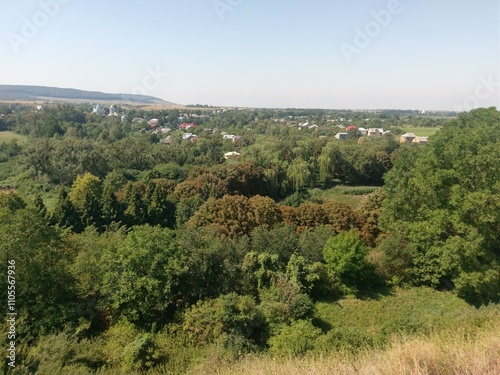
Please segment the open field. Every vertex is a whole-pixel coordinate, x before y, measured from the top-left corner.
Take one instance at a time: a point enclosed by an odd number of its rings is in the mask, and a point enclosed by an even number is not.
[[[325,190],[317,189],[309,189],[310,196],[309,200],[320,203],[327,199],[329,199],[343,203],[344,203],[350,206],[354,209],[359,209],[366,200],[368,195],[378,189],[380,187],[372,186],[340,186],[340,185],[333,188]]]
[[[0,131],[0,143],[5,141],[7,142],[13,139],[17,139],[19,143],[24,143],[27,141],[27,137],[23,136],[11,131]]]
[[[430,136],[436,133],[441,128],[421,127],[402,127],[403,131],[407,133],[413,133],[418,136]]]

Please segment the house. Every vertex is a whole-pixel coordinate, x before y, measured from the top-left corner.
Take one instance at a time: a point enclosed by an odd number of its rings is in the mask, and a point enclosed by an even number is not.
[[[157,127],[158,125],[158,119],[154,118],[152,120],[151,118],[148,122],[148,125],[153,128],[153,127]]]
[[[105,109],[98,104],[93,108],[93,109],[92,113],[94,114],[105,115]]]
[[[348,137],[348,133],[342,132],[335,134],[335,138],[341,140],[346,140]]]
[[[181,123],[183,124],[179,125],[179,129],[188,130],[186,129],[195,128],[198,126],[196,123]]]
[[[170,145],[172,141],[171,136],[167,136],[167,137],[161,140],[160,139],[160,143]]]
[[[400,143],[406,143],[413,142],[413,141],[417,136],[415,134],[411,133],[404,133],[400,138]]]
[[[114,105],[110,105],[109,112],[108,116],[112,117],[115,116],[113,117],[118,117],[118,114],[115,109]]]
[[[240,140],[241,138],[241,136],[239,136],[231,134],[224,134],[223,137],[224,140],[232,140],[232,142],[236,142]]]
[[[423,144],[428,144],[428,137],[418,136],[413,139],[412,143]]]
[[[366,136],[368,134],[368,130],[364,128],[360,127],[362,128],[358,128],[358,130],[361,134],[362,136]]]
[[[191,133],[183,133],[182,135],[182,139],[185,140],[189,139],[196,138],[196,135],[195,135]]]
[[[316,130],[317,132],[318,128],[318,125],[312,124],[314,125],[311,125],[307,128],[310,130]]]
[[[140,123],[144,121],[144,119],[142,118],[133,118],[132,122],[135,123]]]
[[[153,134],[166,134],[172,131],[171,130],[171,129],[167,127],[163,127],[159,128],[154,131],[153,130]]]
[[[228,152],[224,154],[224,157],[226,160],[232,158],[238,158],[242,155],[239,153],[234,151],[232,152]]]
[[[369,128],[368,130],[368,134],[366,134],[370,137],[371,136],[382,136],[384,134],[384,130],[381,128]]]

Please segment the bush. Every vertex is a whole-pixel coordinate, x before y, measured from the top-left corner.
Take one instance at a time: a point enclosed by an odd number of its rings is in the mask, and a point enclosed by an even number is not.
[[[304,320],[293,321],[289,326],[286,325],[282,326],[278,334],[274,336],[269,340],[270,352],[278,356],[299,356],[303,355],[308,351],[314,349],[317,338],[321,336],[322,333],[320,329],[314,326],[310,321]]]
[[[144,334],[140,334],[128,345],[124,349],[123,351],[122,366],[125,371],[136,370],[151,369],[160,362],[160,358],[155,341],[152,335],[148,333]]]
[[[240,340],[233,337],[239,336],[252,342],[258,342],[265,323],[264,317],[251,296],[240,296],[234,293],[221,296],[216,299],[200,302],[187,311],[184,316],[183,329],[190,338],[192,343],[202,345],[210,344],[222,341],[230,346]],[[231,340],[227,335],[232,336]]]
[[[102,358],[102,341],[98,339],[90,340],[85,339],[80,340],[64,331],[57,334],[42,336],[38,341],[29,351],[26,359],[16,366],[15,374],[35,373],[40,374],[69,374],[73,375],[85,374],[89,374],[103,366],[104,362]]]
[[[339,329],[333,329],[328,332],[317,340],[315,350],[321,353],[328,353],[335,349],[338,350],[353,352],[359,351],[373,346],[374,342],[373,335],[367,332],[361,330],[344,327]]]
[[[268,288],[259,290],[259,296],[261,300],[262,311],[265,315],[267,321],[272,325],[283,323],[290,323],[292,320],[305,319],[312,317],[314,313],[314,304],[308,295],[301,293],[299,288],[291,283],[284,275],[280,275],[277,279],[275,284]]]

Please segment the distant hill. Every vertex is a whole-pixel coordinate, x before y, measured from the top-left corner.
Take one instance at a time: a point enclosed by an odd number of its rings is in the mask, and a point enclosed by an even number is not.
[[[125,94],[111,94],[94,91],[87,91],[75,89],[38,86],[10,85],[0,85],[0,100],[24,100],[28,101],[41,100],[48,100],[89,101],[87,102],[104,101],[127,102],[142,104],[154,104],[173,105],[175,104],[152,96]]]

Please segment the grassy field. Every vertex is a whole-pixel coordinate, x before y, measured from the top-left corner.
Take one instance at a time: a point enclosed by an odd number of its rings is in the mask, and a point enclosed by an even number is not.
[[[348,205],[355,209],[359,209],[367,197],[367,195],[378,189],[380,187],[368,186],[340,186],[340,185],[333,188],[325,190],[317,189],[309,189],[310,196],[309,200],[313,202],[320,203],[327,199],[331,199]]]
[[[436,133],[440,128],[419,127],[418,127],[402,127],[403,131],[407,133],[413,133],[418,136],[430,136]]]
[[[17,139],[20,143],[24,143],[27,141],[27,137],[23,136],[11,131],[0,131],[0,143],[5,141],[6,142],[7,142],[13,139]]]
[[[353,355],[348,353],[336,353],[329,356],[319,357],[291,358],[273,358],[261,356],[246,357],[242,361],[227,365],[221,368],[214,363],[210,366],[203,365],[189,373],[195,375],[268,375],[289,375],[294,374],[317,375],[355,375],[462,375],[495,375],[500,373],[500,336],[493,330],[484,330],[474,337],[464,337],[459,333],[450,332],[421,338],[403,338],[395,339],[387,349],[365,351]]]

